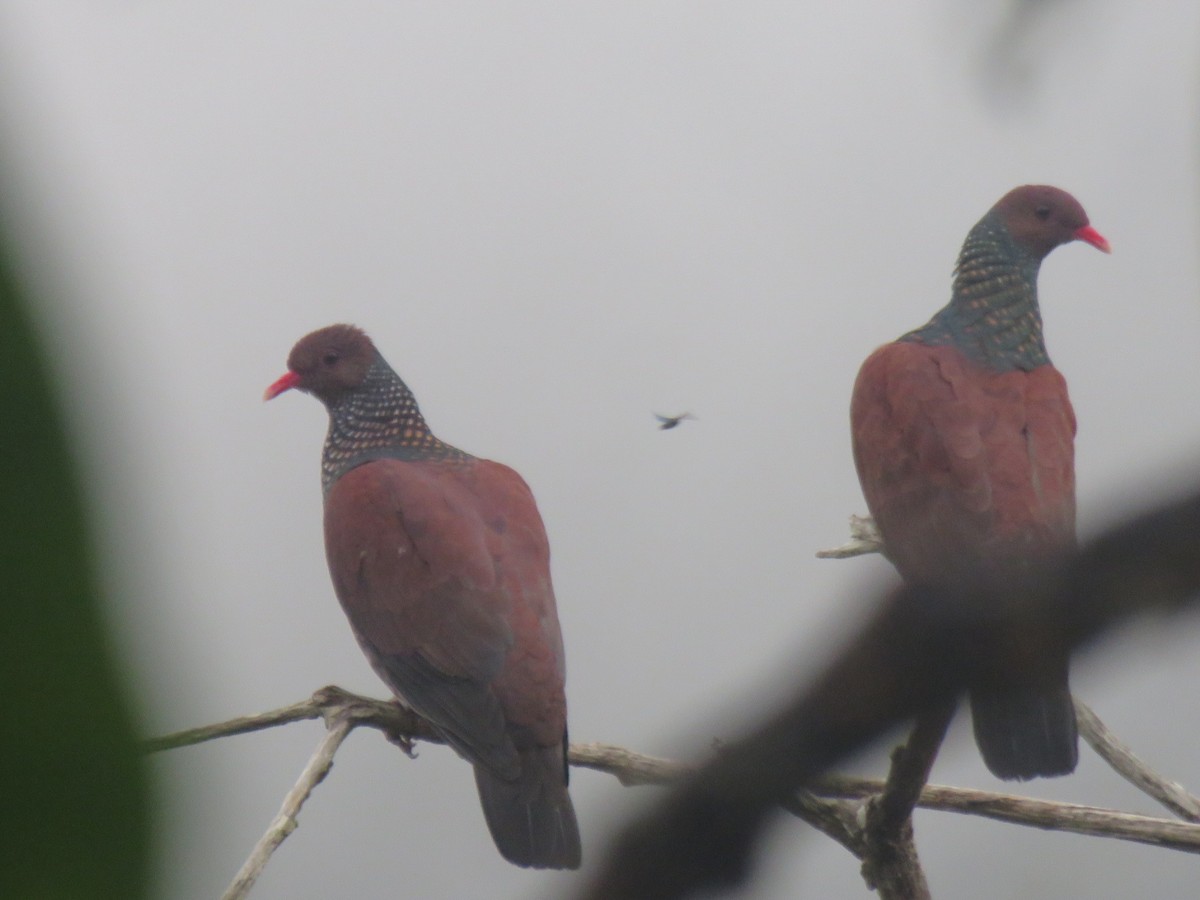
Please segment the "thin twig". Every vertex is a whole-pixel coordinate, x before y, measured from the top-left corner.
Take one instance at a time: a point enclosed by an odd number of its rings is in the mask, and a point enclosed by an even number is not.
[[[918,808],[974,815],[1014,824],[1097,837],[1103,837],[1200,854],[1200,824],[1125,813],[1109,809],[938,785],[927,785],[921,794]],[[849,798],[864,798],[879,792],[884,784],[881,780],[853,778],[845,776],[828,776],[817,780],[812,786],[813,792],[821,796]]]
[[[321,718],[328,722],[337,717],[352,718],[356,724],[368,725],[400,741],[418,739],[432,743],[445,743],[424,719],[392,700],[380,700],[352,693],[331,685],[318,690],[306,700],[267,712],[240,717],[214,724],[171,733],[144,741],[142,747],[148,753],[194,745],[219,738],[248,733],[300,721]]]
[[[1089,707],[1075,698],[1075,709],[1080,734],[1095,751],[1120,775],[1145,793],[1182,818],[1190,822],[1200,822],[1200,799],[1186,790],[1182,785],[1153,771],[1107,728]]]
[[[694,765],[642,754],[618,746],[596,743],[584,744],[572,744],[569,749],[568,760],[571,765],[612,774],[624,786],[670,784],[695,770]],[[857,857],[862,857],[861,828],[857,822],[855,807],[843,801],[818,797],[808,791],[799,791],[796,795],[782,803],[783,808],[841,844]]]
[[[252,732],[304,720],[322,717],[321,707],[311,697],[295,704],[259,714],[238,717],[221,723],[178,731],[143,741],[143,748],[149,753],[195,745],[219,738]]]
[[[334,754],[357,723],[351,718],[342,718],[326,733],[295,784],[286,796],[280,810],[224,894],[221,900],[242,900],[254,885],[273,853],[296,828],[299,811],[314,789],[326,776],[332,767]]]
[[[782,808],[823,833],[844,847],[861,860],[866,852],[863,837],[863,830],[859,818],[860,805],[841,800],[819,797],[809,791],[801,790],[796,795],[781,802]]]
[[[625,786],[644,785],[661,785],[671,783],[693,772],[696,767],[692,764],[641,754],[616,745],[597,743],[572,743],[569,748],[568,761],[573,766],[593,769],[611,774]]]
[[[817,558],[843,559],[876,553],[883,554],[883,542],[872,518],[855,515],[851,515],[849,521],[851,540],[836,548],[817,551]]]

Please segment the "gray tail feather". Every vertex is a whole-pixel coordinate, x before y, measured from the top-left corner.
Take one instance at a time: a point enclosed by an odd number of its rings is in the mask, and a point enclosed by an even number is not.
[[[1000,779],[1017,780],[1068,774],[1074,770],[1078,757],[1076,717],[1070,691],[1065,683],[1060,686],[1031,688],[974,688],[970,695],[975,738],[988,769]]]
[[[485,818],[494,841],[503,856],[516,865],[535,868],[576,869],[581,863],[580,837],[575,813],[567,788],[562,745],[520,751],[522,775],[515,781],[502,779],[480,766],[475,767],[476,782]]]

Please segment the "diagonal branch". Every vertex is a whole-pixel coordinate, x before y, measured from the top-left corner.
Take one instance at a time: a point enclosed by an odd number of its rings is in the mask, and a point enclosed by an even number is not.
[[[722,755],[708,762],[624,830],[581,898],[644,897],[660,900],[743,884],[752,872],[754,846],[781,802],[848,754],[879,738],[889,729],[952,700],[979,677],[980,658],[970,648],[984,646],[997,627],[1040,636],[1049,644],[1072,650],[1134,615],[1154,611],[1177,611],[1200,600],[1200,493],[1159,507],[1092,540],[1038,583],[1019,586],[989,580],[957,593],[910,586],[894,591],[819,678],[745,737],[727,744]]]
[[[885,834],[898,832],[917,804],[955,711],[953,703],[918,718],[906,743],[895,748],[892,753],[890,770],[884,789],[875,805],[878,809],[876,827]]]
[[[1112,733],[1086,704],[1075,697],[1074,701],[1079,733],[1102,759],[1122,777],[1156,801],[1187,821],[1200,822],[1200,799],[1186,790],[1177,782],[1155,772]],[[842,559],[884,552],[882,539],[872,518],[868,516],[851,515],[849,521],[851,540],[839,547],[816,552],[819,558]]]
[[[867,852],[858,813],[860,807],[841,800],[820,797],[808,790],[800,790],[794,796],[781,801],[780,807],[823,833],[844,847],[861,860]]]
[[[189,746],[220,738],[242,734],[299,721],[318,718],[322,715],[320,707],[311,697],[298,703],[264,713],[239,717],[224,722],[184,730],[149,739],[143,742],[143,749],[149,752],[155,752]]]
[[[919,716],[906,743],[895,748],[892,753],[890,770],[883,791],[868,801],[863,836],[866,851],[863,858],[862,873],[868,887],[877,890],[882,900],[929,900],[930,893],[918,856],[913,836],[912,816],[955,711],[955,704],[951,703]]]
[[[334,754],[356,724],[352,718],[342,718],[326,733],[295,784],[286,796],[279,812],[253,850],[229,887],[222,896],[222,900],[243,900],[257,881],[273,853],[296,828],[299,811],[314,789],[326,776],[332,767]]]
[[[1145,793],[1182,818],[1190,822],[1200,822],[1200,799],[1189,792],[1178,783],[1153,771],[1107,728],[1091,709],[1080,700],[1074,699],[1076,715],[1080,733],[1091,747],[1119,774]]]

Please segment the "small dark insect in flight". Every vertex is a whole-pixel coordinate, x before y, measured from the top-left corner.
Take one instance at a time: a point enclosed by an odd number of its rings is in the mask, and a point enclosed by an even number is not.
[[[654,412],[655,417],[658,421],[660,430],[669,430],[674,428],[681,424],[685,419],[690,419],[694,420],[697,418],[689,412],[685,412],[675,416],[665,416]]]

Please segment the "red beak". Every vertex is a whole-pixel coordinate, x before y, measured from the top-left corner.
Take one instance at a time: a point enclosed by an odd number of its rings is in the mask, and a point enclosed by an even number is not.
[[[1105,253],[1111,253],[1111,248],[1109,242],[1097,231],[1091,225],[1086,225],[1081,227],[1074,232],[1076,238],[1085,241]]]
[[[272,399],[284,392],[297,386],[301,377],[294,372],[288,371],[266,389],[263,397],[264,401]]]

